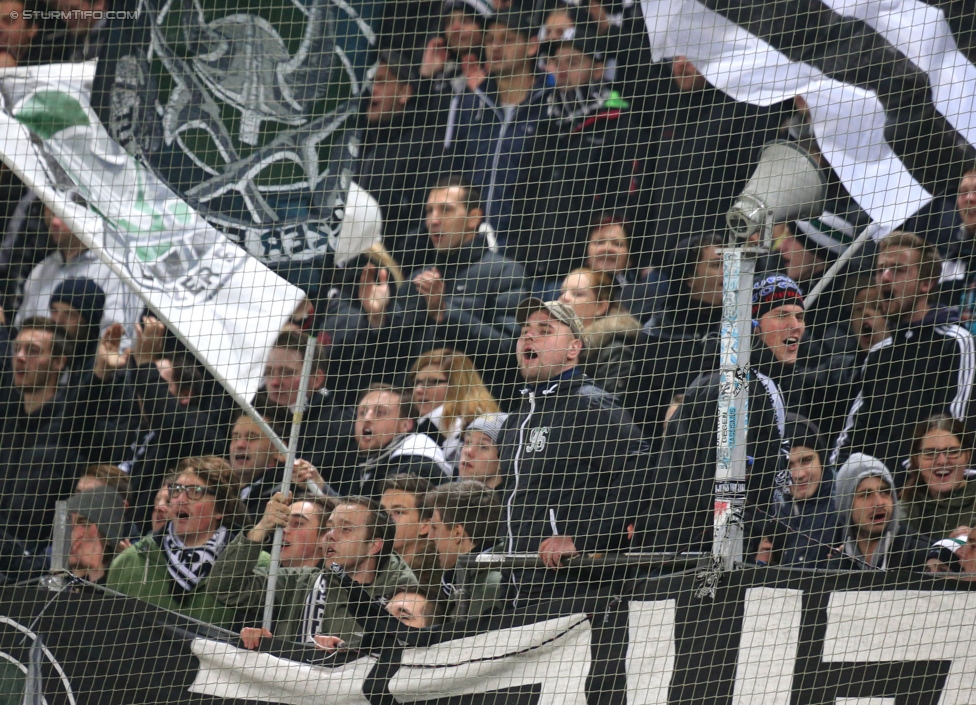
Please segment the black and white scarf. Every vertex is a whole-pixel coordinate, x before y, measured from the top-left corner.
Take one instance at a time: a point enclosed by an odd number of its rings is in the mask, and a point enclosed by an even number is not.
[[[327,599],[329,580],[329,574],[324,571],[318,575],[307,596],[299,628],[300,640],[309,643],[314,643],[314,637],[321,632],[322,621],[324,616]]]
[[[221,526],[204,545],[197,547],[187,547],[176,535],[170,522],[161,539],[161,547],[166,556],[168,573],[172,579],[172,595],[178,602],[182,602],[210,572],[213,565],[228,543],[230,533],[226,527]]]

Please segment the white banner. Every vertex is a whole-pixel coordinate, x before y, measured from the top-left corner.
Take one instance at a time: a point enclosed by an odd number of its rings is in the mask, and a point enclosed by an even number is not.
[[[280,278],[210,225],[165,185],[109,137],[88,103],[95,67],[93,62],[13,69],[0,74],[4,102],[0,114],[0,157],[72,230],[180,339],[230,393],[240,400],[250,400],[260,384],[266,355],[281,327],[301,301],[305,293]]]

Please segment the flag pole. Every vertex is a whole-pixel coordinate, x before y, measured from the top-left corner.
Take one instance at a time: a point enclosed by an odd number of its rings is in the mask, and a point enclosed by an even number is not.
[[[292,478],[303,417],[306,408],[309,383],[316,345],[315,335],[309,335],[302,366],[298,397],[293,410],[293,417],[283,476],[281,484],[281,492],[286,495],[290,492]],[[273,619],[274,600],[283,540],[283,528],[279,526],[275,529],[268,577],[262,626],[270,631]]]

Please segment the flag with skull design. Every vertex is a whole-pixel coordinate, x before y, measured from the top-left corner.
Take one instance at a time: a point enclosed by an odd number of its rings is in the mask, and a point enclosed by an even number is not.
[[[243,245],[253,255],[272,266],[332,256],[354,256],[379,237],[380,214],[372,198],[350,181],[356,146],[355,116],[376,41],[370,22],[380,11],[380,0],[262,0],[243,2],[219,0],[128,0],[126,9],[136,10],[137,19],[124,21],[112,28],[100,62],[92,103],[111,136],[213,224]]]

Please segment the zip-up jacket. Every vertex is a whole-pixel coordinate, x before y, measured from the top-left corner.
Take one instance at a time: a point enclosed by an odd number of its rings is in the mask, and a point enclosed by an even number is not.
[[[474,90],[468,90],[454,96],[451,102],[444,147],[455,157],[455,168],[469,175],[481,192],[486,218],[496,232],[507,233],[516,186],[527,150],[543,116],[547,97],[544,74],[540,74],[528,98],[517,106],[504,106],[496,101],[496,83],[490,79]]]
[[[843,429],[839,435],[829,461],[836,467],[845,462],[852,452],[860,452],[879,459],[892,470],[899,488],[904,484],[905,474],[903,462],[909,455],[913,430],[916,424],[935,413],[945,412],[960,420],[972,418],[973,385],[976,374],[976,348],[972,334],[956,323],[958,319],[955,309],[939,307],[932,310],[922,322],[902,327],[871,350],[862,371],[860,390],[852,403]]]
[[[558,535],[572,537],[577,548],[583,552],[617,548],[622,544],[627,525],[638,512],[630,499],[635,493],[626,490],[645,485],[649,459],[649,447],[627,413],[614,402],[613,397],[574,370],[533,389],[524,389],[520,409],[508,417],[500,439],[500,461],[507,480],[503,493],[503,527],[508,552],[537,552],[543,540]],[[541,579],[527,574],[513,576],[515,584]]]

